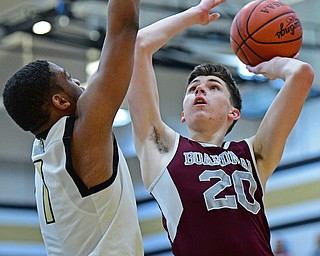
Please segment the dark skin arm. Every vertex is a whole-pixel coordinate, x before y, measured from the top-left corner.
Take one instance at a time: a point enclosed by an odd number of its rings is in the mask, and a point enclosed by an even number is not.
[[[101,183],[109,179],[113,172],[113,143],[112,126],[116,113],[120,106],[126,94],[132,73],[135,40],[138,28],[139,10],[139,0],[112,0],[108,2],[107,25],[107,33],[100,58],[100,63],[98,69],[89,81],[87,89],[83,92],[78,101],[76,107],[76,120],[71,145],[73,164],[75,170],[77,174],[88,187],[92,187]]]

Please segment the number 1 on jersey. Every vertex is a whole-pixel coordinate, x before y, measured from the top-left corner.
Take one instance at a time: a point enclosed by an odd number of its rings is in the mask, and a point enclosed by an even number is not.
[[[42,166],[43,162],[41,161],[36,161],[38,162],[34,162],[35,167],[41,178],[43,182],[43,203],[44,215],[46,219],[46,223],[49,224],[55,222],[55,221],[51,205],[50,201],[49,192],[44,180],[42,169]]]

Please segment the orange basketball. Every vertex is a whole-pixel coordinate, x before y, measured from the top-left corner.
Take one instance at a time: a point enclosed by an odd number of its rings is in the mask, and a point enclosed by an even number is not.
[[[302,43],[302,27],[299,18],[292,8],[285,3],[275,0],[257,0],[249,3],[242,8],[237,14],[233,20],[230,31],[230,40],[231,46],[234,52],[243,63],[255,66],[261,62],[269,60],[276,56],[289,57],[293,57],[300,50]]]

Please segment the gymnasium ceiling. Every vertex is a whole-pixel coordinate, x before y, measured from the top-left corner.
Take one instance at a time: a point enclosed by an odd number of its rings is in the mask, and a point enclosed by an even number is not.
[[[51,42],[82,48],[87,47],[92,47],[100,49],[105,30],[105,18],[107,1],[87,0],[34,0],[30,1],[18,0],[0,0],[0,39],[19,31],[31,33],[31,28],[34,23],[41,20],[45,20],[50,21],[53,27],[52,31],[43,37],[50,39]],[[202,60],[207,59],[212,61],[212,57],[219,60],[226,54],[230,54],[229,39],[229,32],[231,23],[233,18],[239,9],[249,2],[249,0],[228,0],[215,9],[222,14],[220,20],[207,26],[194,26],[178,36],[165,47],[156,58],[163,61],[174,62],[179,62],[189,65],[198,64],[199,58]],[[317,16],[320,8],[320,3],[316,0],[284,0],[284,2],[292,6],[299,15],[303,23],[303,27],[305,35],[304,44],[305,47],[319,47],[319,17]],[[155,21],[183,10],[193,5],[197,4],[200,0],[141,0],[141,5],[140,26],[143,27]],[[233,58],[225,58],[224,62],[231,66],[235,63]]]

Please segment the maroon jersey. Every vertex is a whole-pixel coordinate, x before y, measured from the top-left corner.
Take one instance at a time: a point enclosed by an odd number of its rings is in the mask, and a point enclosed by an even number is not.
[[[162,212],[164,225],[172,245],[173,254],[177,255],[186,256],[190,255],[195,256],[221,255],[230,256],[252,256],[273,255],[270,244],[270,231],[264,211],[263,200],[263,192],[257,172],[253,152],[246,141],[225,143],[222,147],[204,145],[181,136],[176,140],[175,151],[171,160],[155,181],[149,190],[157,201]]]

